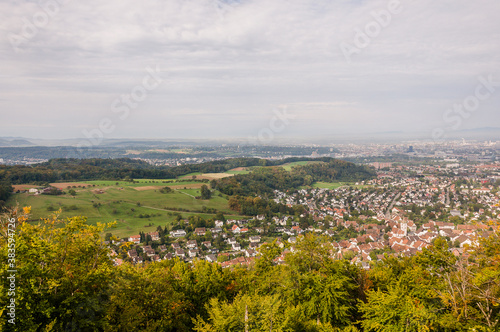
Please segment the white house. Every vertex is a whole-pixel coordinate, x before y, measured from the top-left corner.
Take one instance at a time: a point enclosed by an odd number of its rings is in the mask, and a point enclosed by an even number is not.
[[[184,230],[180,229],[181,230],[176,230],[171,232],[171,235],[174,237],[182,237],[186,236],[187,233]]]

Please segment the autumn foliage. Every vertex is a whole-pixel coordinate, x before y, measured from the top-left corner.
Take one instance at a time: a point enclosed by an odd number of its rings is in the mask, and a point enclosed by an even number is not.
[[[414,257],[388,257],[372,264],[371,270],[364,270],[347,259],[334,258],[332,247],[326,238],[311,235],[301,236],[293,247],[281,248],[276,242],[263,245],[260,250],[260,256],[250,268],[221,269],[220,265],[198,260],[191,264],[176,259],[136,266],[126,264],[114,266],[111,251],[101,236],[112,224],[89,225],[82,216],[61,220],[56,215],[35,224],[26,222],[29,209],[17,209],[5,214],[0,225],[3,281],[7,273],[8,240],[6,234],[6,221],[16,218],[16,325],[8,323],[5,313],[8,300],[6,282],[2,282],[0,298],[2,317],[0,324],[2,331],[282,331],[495,331],[499,329],[500,293],[500,241],[498,225],[492,225],[494,231],[477,239],[479,245],[466,251],[465,255],[457,257],[448,250],[446,241],[439,240]],[[276,263],[281,256],[283,264]]]

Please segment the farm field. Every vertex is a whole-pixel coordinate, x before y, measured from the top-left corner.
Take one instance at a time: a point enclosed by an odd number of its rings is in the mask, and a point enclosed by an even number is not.
[[[229,172],[221,173],[204,173],[197,172],[193,173],[190,173],[186,175],[179,177],[179,179],[187,180],[189,179],[206,180],[221,179],[221,178],[233,176],[235,174],[227,173]]]
[[[171,226],[176,217],[175,213],[180,213],[184,219],[195,214],[207,219],[213,218],[214,214],[201,213],[207,209],[215,209],[222,212],[227,216],[245,218],[241,216],[235,216],[229,208],[225,196],[220,197],[218,192],[214,192],[211,200],[199,200],[192,196],[200,196],[201,183],[197,182],[172,183],[174,191],[170,193],[161,193],[159,189],[166,186],[166,183],[156,180],[151,180],[155,183],[145,182],[134,184],[123,181],[96,181],[65,183],[64,190],[67,194],[58,196],[44,195],[30,195],[26,193],[14,194],[7,203],[11,205],[32,206],[31,221],[38,221],[61,209],[60,218],[84,215],[91,224],[117,221],[116,227],[110,232],[119,237],[127,236],[136,234],[140,231],[153,231],[158,226]],[[69,184],[76,193],[74,197],[69,194],[67,188]],[[147,184],[150,189],[137,190]],[[189,212],[175,210],[189,210]],[[182,188],[176,189],[179,184]]]

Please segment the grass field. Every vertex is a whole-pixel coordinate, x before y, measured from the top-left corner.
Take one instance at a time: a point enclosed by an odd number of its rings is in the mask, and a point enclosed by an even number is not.
[[[204,173],[196,172],[194,173],[190,173],[186,175],[179,177],[179,179],[184,180],[196,179],[199,180],[207,180],[220,179],[226,177],[232,176],[235,174],[226,172],[224,173]]]
[[[250,168],[248,167],[240,167],[229,170],[225,173],[230,174],[247,174],[251,172],[254,167]]]
[[[336,183],[321,182],[317,182],[313,184],[312,187],[317,188],[334,189],[336,189],[346,184],[340,182]]]
[[[322,161],[297,161],[299,162],[294,162],[281,165],[285,170],[290,171],[291,171],[292,167],[297,166],[302,166],[314,163],[319,163]]]
[[[14,194],[7,203],[11,205],[18,203],[22,206],[32,206],[31,221],[37,221],[50,215],[56,210],[62,209],[61,217],[84,216],[88,218],[89,223],[117,221],[117,227],[111,231],[114,235],[122,237],[136,234],[140,231],[153,231],[158,226],[170,226],[175,218],[174,209],[183,209],[191,211],[202,211],[204,207],[218,210],[235,218],[243,216],[234,216],[232,211],[228,207],[227,198],[218,196],[218,192],[214,192],[213,197],[209,200],[202,200],[196,199],[191,196],[200,196],[199,188],[189,188],[189,185],[201,185],[197,182],[167,183],[173,187],[181,185],[182,189],[174,189],[173,193],[163,194],[159,190],[167,184],[157,180],[147,181],[136,184],[120,181],[103,181],[90,181],[70,184],[75,186],[76,196],[72,196],[68,194],[58,196],[42,195],[29,195],[25,193]],[[194,215],[199,215],[205,218],[213,218],[213,214],[190,212],[179,212],[185,218]],[[141,190],[136,189],[148,185],[151,189]],[[183,189],[185,185],[187,189]]]

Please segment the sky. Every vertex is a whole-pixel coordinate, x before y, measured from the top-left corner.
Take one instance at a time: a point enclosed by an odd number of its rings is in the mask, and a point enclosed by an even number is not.
[[[15,136],[38,138],[84,138],[97,143],[102,138],[224,138],[247,137],[270,141],[282,137],[301,137],[322,138],[338,135],[368,135],[381,132],[423,133],[430,138],[442,138],[456,131],[487,127],[500,127],[500,2],[496,0],[369,0],[162,0],[131,1],[127,0],[47,0],[41,1],[3,0],[0,5],[0,137]]]

